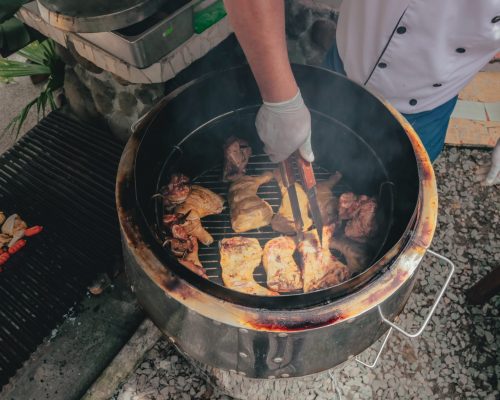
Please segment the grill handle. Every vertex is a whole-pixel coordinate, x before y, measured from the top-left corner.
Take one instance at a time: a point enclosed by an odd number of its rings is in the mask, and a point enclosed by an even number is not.
[[[377,353],[375,360],[370,364],[364,362],[357,357],[355,358],[357,362],[369,368],[375,368],[382,352],[393,330],[394,329],[410,338],[415,338],[421,335],[427,326],[439,303],[455,271],[455,265],[451,260],[431,250],[427,250],[427,253],[437,258],[438,260],[446,262],[449,266],[449,273],[440,291],[426,317],[422,325],[414,334],[406,331],[394,323],[388,320],[383,314],[380,306],[378,306],[378,311],[383,322],[390,326],[390,328],[380,348]]]

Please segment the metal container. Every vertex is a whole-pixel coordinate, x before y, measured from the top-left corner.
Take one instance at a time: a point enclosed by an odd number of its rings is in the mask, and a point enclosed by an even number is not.
[[[113,55],[130,64],[139,68],[144,68],[154,63],[189,39],[194,34],[193,23],[193,6],[195,1],[180,0],[166,3],[162,8],[153,15],[146,19],[128,27],[114,31],[93,33],[79,33],[78,35],[95,44]],[[181,4],[180,8],[174,7]]]
[[[165,2],[170,0],[109,0],[105,1],[99,0],[37,0],[38,7],[41,17],[48,23],[53,26],[63,30],[77,32],[98,32],[116,30],[136,23],[145,19],[157,11]]]
[[[116,197],[123,242],[126,272],[139,301],[154,322],[182,352],[232,396],[248,398],[244,388],[256,384],[262,386],[261,380],[284,378],[285,386],[295,384],[293,379],[329,370],[365,350],[385,332],[400,328],[392,322],[403,308],[412,290],[419,264],[433,237],[437,215],[437,194],[434,173],[425,149],[412,127],[390,106],[347,78],[323,69],[309,66],[294,66],[294,73],[313,119],[313,146],[318,164],[351,175],[356,191],[375,191],[383,180],[390,180],[394,189],[394,221],[381,255],[364,273],[366,278],[345,286],[341,292],[332,288],[306,294],[266,297],[242,294],[200,277],[183,267],[160,246],[152,197],[165,173],[177,170],[195,177],[212,164],[221,163],[223,140],[234,133],[247,139],[258,152],[259,144],[253,123],[261,98],[248,65],[206,76],[175,91],[154,108],[138,125],[123,153],[117,177]],[[425,322],[429,320],[453,272],[453,268]]]

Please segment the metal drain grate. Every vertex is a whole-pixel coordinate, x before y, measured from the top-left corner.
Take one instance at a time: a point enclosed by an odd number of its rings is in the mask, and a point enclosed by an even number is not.
[[[15,212],[30,224],[44,225],[44,231],[39,235],[28,239],[24,249],[11,257],[0,274],[0,387],[4,385],[43,340],[60,323],[67,312],[86,293],[86,287],[99,271],[104,271],[112,266],[120,252],[120,239],[114,199],[115,176],[122,148],[108,133],[75,121],[57,111],[51,113],[9,150],[0,157],[0,208],[6,215]]]
[[[222,285],[219,249],[219,241],[225,238],[236,236],[241,236],[257,238],[262,248],[267,241],[282,234],[272,230],[271,225],[259,229],[237,234],[232,230],[227,199],[227,192],[229,185],[221,181],[222,167],[218,166],[205,172],[192,181],[209,189],[220,195],[226,200],[225,208],[221,214],[205,217],[202,221],[203,225],[216,241],[210,246],[200,245],[199,254],[200,259],[207,272],[208,279]],[[266,201],[272,206],[274,213],[277,213],[281,202],[281,193],[277,184],[274,180],[259,188],[258,194],[260,198]],[[266,155],[257,155],[251,157],[247,167],[247,175],[255,176],[260,175],[267,171],[273,171],[278,166],[270,161]],[[328,179],[331,173],[325,169],[315,165],[314,170],[316,178],[318,182]],[[266,285],[266,275],[262,265],[255,270],[254,279],[261,284]],[[338,195],[349,190],[347,185],[340,183],[334,187],[333,193]]]

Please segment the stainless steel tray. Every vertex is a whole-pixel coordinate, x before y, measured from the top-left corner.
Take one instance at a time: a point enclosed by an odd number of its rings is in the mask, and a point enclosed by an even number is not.
[[[115,56],[138,68],[144,68],[152,64],[179,46],[193,35],[193,8],[197,1],[176,0],[168,2],[156,13],[143,21],[122,29],[110,32],[88,33],[77,33],[82,37],[100,47]],[[174,12],[172,8],[176,5],[181,5]]]
[[[80,32],[94,32],[109,31],[122,28],[143,20],[157,11],[162,5],[171,0],[37,0],[38,7],[42,18],[51,25],[67,31]]]

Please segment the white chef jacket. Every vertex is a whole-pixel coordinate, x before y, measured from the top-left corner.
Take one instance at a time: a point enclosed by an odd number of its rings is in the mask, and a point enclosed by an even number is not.
[[[402,113],[416,113],[433,109],[454,97],[469,81],[500,49],[500,0],[343,0],[340,10],[337,32],[337,46],[348,77],[366,86],[386,99]]]

